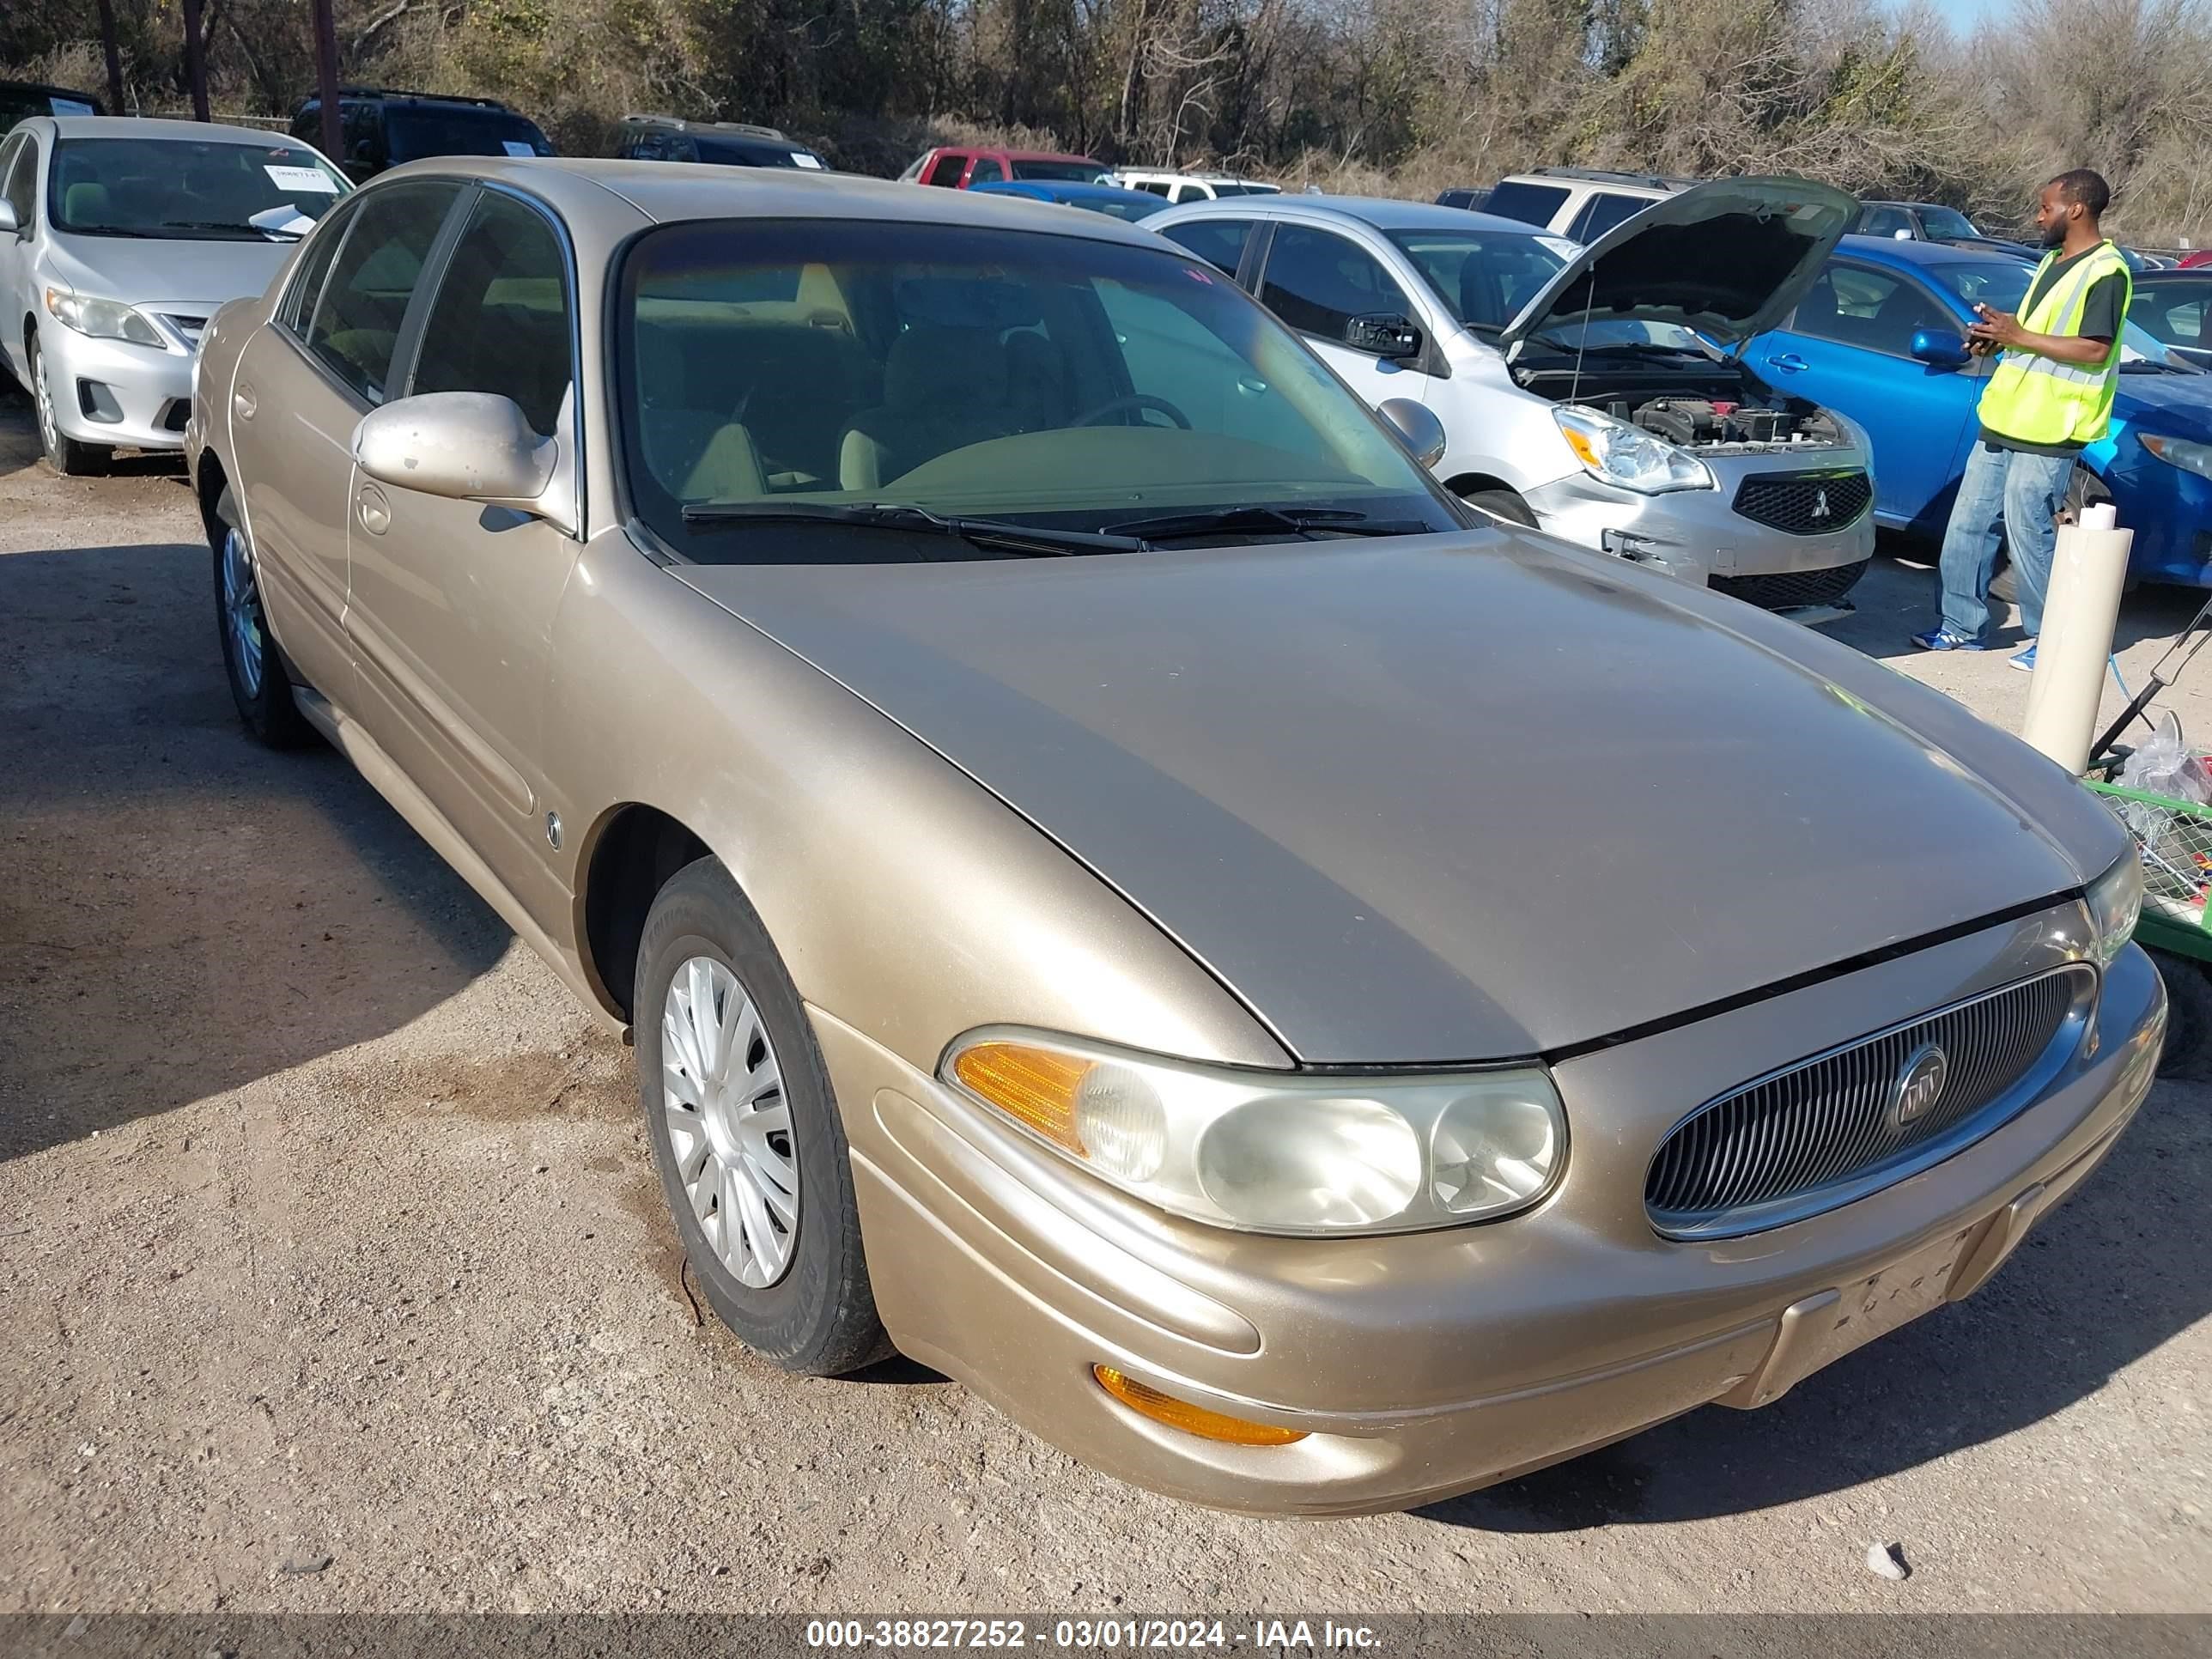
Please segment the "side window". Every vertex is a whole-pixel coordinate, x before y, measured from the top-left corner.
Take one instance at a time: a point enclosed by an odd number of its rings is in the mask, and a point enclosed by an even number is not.
[[[1485,206],[1484,211],[1540,226],[1547,226],[1568,198],[1569,190],[1564,186],[1509,181],[1496,185]]]
[[[347,202],[331,212],[311,235],[278,312],[278,324],[296,335],[302,335],[313,310],[331,263],[354,216],[354,203]]]
[[[1566,234],[1572,240],[1585,244],[1593,242],[1651,204],[1644,198],[1609,192],[1599,192],[1592,194]]]
[[[969,185],[1003,180],[1006,176],[1003,167],[997,160],[987,157],[978,157],[969,181]]]
[[[382,402],[394,348],[425,258],[460,189],[455,183],[404,184],[364,198],[351,233],[331,269],[306,337],[307,348],[348,386],[371,403]]]
[[[495,192],[485,194],[453,252],[424,325],[409,389],[411,393],[465,391],[500,393],[513,399],[540,436],[552,436],[571,378],[572,342],[563,253],[557,234],[545,216],[512,198]]]
[[[1798,307],[1790,324],[1792,331],[1812,337],[1899,356],[1909,356],[1911,337],[1918,328],[1957,328],[1955,321],[1923,289],[1903,276],[1856,265],[1835,264],[1824,272]]]
[[[36,193],[35,182],[40,152],[36,141],[26,134],[21,137],[14,156],[12,168],[5,173],[4,196],[15,209],[19,226],[27,228],[33,222]]]
[[[1860,233],[1886,238],[1894,237],[1899,231],[1911,232],[1911,223],[1906,214],[1899,209],[1875,207],[1863,210],[1857,228]]]
[[[1355,317],[1388,315],[1411,318],[1416,314],[1402,290],[1375,258],[1341,235],[1304,226],[1279,224],[1267,257],[1261,301],[1296,331],[1333,343],[1347,343],[1351,320]]]
[[[1170,197],[1170,185],[1164,181],[1154,179],[1139,181],[1134,187],[1162,198]]]
[[[1255,225],[1253,221],[1208,219],[1167,228],[1163,234],[1233,278],[1237,272]]]
[[[941,152],[922,177],[926,185],[945,187],[957,187],[964,171],[968,157],[963,152]]]

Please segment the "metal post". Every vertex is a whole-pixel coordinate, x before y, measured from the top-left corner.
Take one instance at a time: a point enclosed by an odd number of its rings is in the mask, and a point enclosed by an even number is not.
[[[343,154],[339,93],[338,56],[332,0],[313,0],[319,107],[321,146],[325,154],[343,168],[349,158]]]
[[[117,30],[112,0],[97,0],[109,92],[109,114],[118,116],[125,114],[124,99],[125,95]]]
[[[203,0],[183,0],[182,7],[185,50],[185,69],[195,120],[204,123],[211,120],[207,93],[203,28]]]

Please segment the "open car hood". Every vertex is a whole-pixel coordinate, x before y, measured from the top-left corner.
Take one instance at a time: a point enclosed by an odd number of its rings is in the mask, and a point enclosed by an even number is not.
[[[1856,199],[1840,190],[1795,177],[1752,177],[1711,181],[1656,203],[1620,224],[1564,266],[1502,333],[1507,346],[1539,333],[1571,342],[1576,325],[1586,318],[1677,324],[1729,344],[1775,327],[1809,288],[1859,211]]]

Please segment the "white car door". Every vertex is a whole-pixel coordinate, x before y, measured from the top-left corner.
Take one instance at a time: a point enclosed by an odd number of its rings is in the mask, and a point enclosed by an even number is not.
[[[27,131],[18,131],[0,145],[0,191],[15,210],[18,228],[13,233],[0,233],[0,305],[5,305],[9,319],[18,319],[36,311],[28,281],[37,203],[36,183],[39,145]],[[0,330],[0,350],[17,383],[27,386],[28,377],[21,325]]]
[[[1376,257],[1346,234],[1316,226],[1279,220],[1265,258],[1258,294],[1263,304],[1299,333],[1333,369],[1373,406],[1395,397],[1425,402],[1431,379],[1419,367],[1426,351],[1405,356],[1391,341],[1394,323],[1419,329],[1425,349],[1429,340],[1429,324],[1424,312]]]

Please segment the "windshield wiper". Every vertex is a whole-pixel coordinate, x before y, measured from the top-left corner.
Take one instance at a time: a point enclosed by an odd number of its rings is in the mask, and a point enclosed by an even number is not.
[[[942,515],[910,503],[816,504],[756,501],[690,503],[681,510],[686,525],[833,523],[904,532],[936,534],[962,538],[978,547],[1041,556],[1102,551],[1125,552],[1149,550],[1149,544],[1133,536],[1039,528],[1005,521]]]
[[[174,231],[225,232],[241,239],[258,239],[264,234],[259,228],[234,222],[211,222],[163,221],[155,228],[156,232]]]
[[[1379,520],[1352,509],[1249,505],[1126,521],[1113,526],[1118,532],[1155,541],[1200,535],[1263,530],[1288,530],[1305,536],[1322,532],[1357,537],[1436,533],[1432,526],[1419,520]]]

